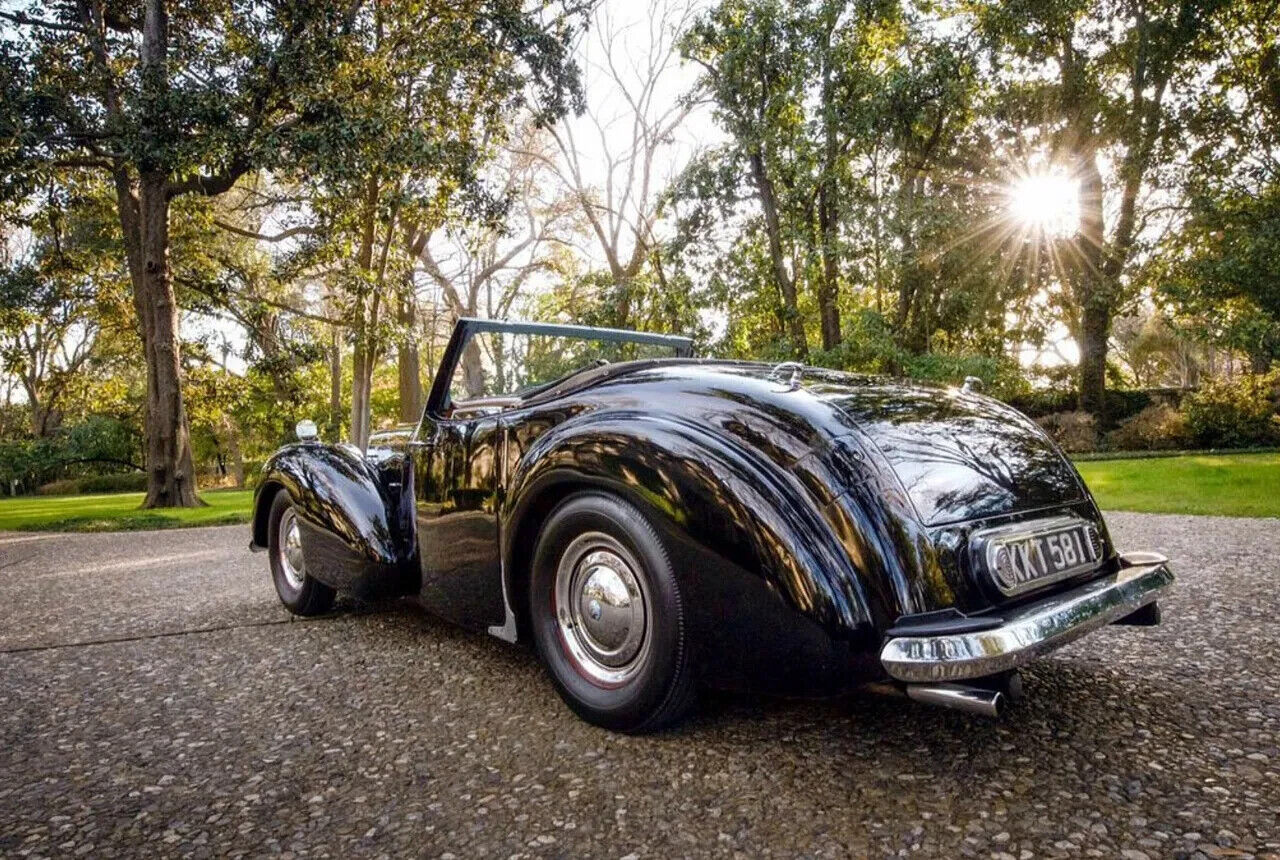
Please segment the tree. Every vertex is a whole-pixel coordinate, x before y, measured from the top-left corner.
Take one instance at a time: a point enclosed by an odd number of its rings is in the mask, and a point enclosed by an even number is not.
[[[239,187],[215,200],[200,200],[185,205],[175,234],[174,279],[180,304],[188,312],[237,324],[247,339],[242,354],[250,369],[268,382],[272,401],[270,443],[279,445],[291,439],[297,419],[304,417],[301,375],[307,366],[325,358],[328,329],[337,322],[309,305],[306,294],[318,292],[320,286],[305,276],[278,266],[270,251],[280,243],[311,234],[306,224],[276,228],[265,225],[263,213],[275,210],[273,190],[262,176],[243,179]],[[221,343],[207,353],[231,347]]]
[[[407,247],[453,317],[503,318],[509,315],[531,280],[541,274],[563,274],[562,252],[571,238],[580,201],[575,192],[566,197],[555,188],[551,133],[530,122],[525,124],[487,171],[499,198],[507,202],[502,221],[464,223],[430,230],[416,224],[406,231]],[[480,354],[473,340],[463,360],[464,373],[475,391],[482,383]]]
[[[694,108],[694,98],[672,98],[673,78],[678,72],[677,39],[693,17],[694,6],[686,0],[650,0],[643,19],[649,33],[643,49],[633,54],[625,43],[634,26],[619,26],[607,4],[598,6],[590,28],[595,38],[587,50],[590,66],[600,84],[583,120],[568,119],[549,128],[555,152],[531,148],[530,153],[550,166],[579,208],[595,246],[604,261],[614,288],[612,326],[632,327],[632,309],[637,299],[635,282],[659,243],[655,231],[660,190],[671,178],[670,162],[678,147],[673,136]]]
[[[113,349],[101,349],[100,338],[116,346],[118,331],[128,325],[129,314],[122,308],[126,294],[121,282],[126,277],[114,260],[115,237],[102,204],[106,196],[100,184],[66,188],[64,194],[50,199],[30,224],[24,248],[13,254],[0,275],[0,364],[17,379],[26,397],[31,433],[38,438],[53,435],[83,387],[90,364]]]
[[[331,83],[333,97],[345,120],[343,126],[329,126],[318,139],[315,154],[298,160],[291,171],[291,180],[306,191],[306,205],[321,239],[305,250],[309,266],[327,266],[331,305],[343,321],[352,346],[353,367],[350,436],[362,448],[368,441],[373,370],[378,360],[411,323],[404,309],[411,300],[409,272],[412,261],[404,236],[419,231],[429,234],[447,221],[496,221],[507,202],[502,192],[487,186],[481,169],[505,141],[508,120],[535,100],[540,108],[533,121],[546,124],[576,105],[580,95],[576,68],[569,59],[568,46],[578,11],[567,5],[530,8],[515,0],[476,0],[462,3],[442,2],[375,6],[361,32],[362,50],[338,66]]]
[[[379,83],[372,57],[409,58],[417,64],[413,83],[432,82],[427,94],[437,115],[445,119],[453,107],[446,95],[469,91],[478,101],[500,102],[530,78],[556,81],[547,91],[548,110],[564,110],[566,12],[524,8],[514,0],[479,0],[458,4],[330,0],[306,4],[209,3],[186,0],[144,0],[140,10],[126,10],[102,0],[69,0],[0,15],[19,28],[21,39],[3,42],[6,114],[0,124],[8,144],[0,162],[13,173],[5,188],[7,199],[28,195],[51,177],[69,170],[100,170],[113,181],[148,370],[147,425],[149,487],[145,506],[196,505],[189,432],[182,392],[177,309],[169,265],[169,209],[175,199],[186,194],[213,196],[226,192],[248,171],[306,165],[340,174],[347,153],[384,129],[359,123],[373,115],[388,117],[399,102],[367,110],[379,98],[398,98],[403,94],[383,85],[362,90],[351,83]],[[442,121],[416,140],[418,157],[476,150],[469,141],[450,141],[460,128]],[[417,23],[421,30],[398,29],[392,44],[370,56],[386,20]],[[363,365],[374,347],[358,332],[355,347]],[[354,198],[383,217],[371,192]],[[364,276],[373,271],[374,258],[361,247]],[[445,181],[433,193],[453,190]]]
[[[147,369],[146,419],[148,487],[144,507],[197,505],[188,423],[182,391],[178,315],[169,262],[169,213],[173,200],[188,194],[213,196],[227,191],[249,169],[274,162],[328,116],[309,97],[322,87],[336,56],[353,47],[348,39],[363,4],[335,2],[270,6],[154,0],[127,9],[99,0],[68,0],[54,4],[33,4],[29,12],[0,11],[21,35],[4,43],[5,92],[4,139],[8,142],[0,158],[6,170],[5,198],[21,198],[73,171],[98,171],[112,182]]]
[[[824,352],[817,360],[841,363],[842,314],[866,304],[892,316],[901,346],[911,353],[930,349],[937,330],[968,328],[1004,313],[992,290],[990,248],[975,247],[974,223],[984,223],[990,203],[980,181],[984,139],[974,131],[979,77],[971,50],[961,38],[940,36],[917,8],[890,3],[813,2],[788,5],[771,0],[726,0],[698,20],[683,39],[683,51],[704,68],[703,86],[729,142],[706,151],[685,173],[670,194],[688,232],[714,234],[716,224],[742,223],[740,230],[725,230],[738,246],[732,256],[745,284],[762,278],[774,289],[778,332],[794,357],[808,358],[812,317]]]
[[[1186,204],[1186,222],[1163,243],[1158,270],[1160,291],[1182,309],[1211,323],[1203,333],[1220,344],[1247,352],[1254,370],[1262,373],[1280,356],[1280,47],[1280,3],[1234,3],[1223,9],[1224,53],[1197,96],[1187,126],[1194,141],[1181,182]]]
[[[1081,219],[1077,234],[1067,243],[1064,269],[1078,313],[1080,407],[1101,416],[1104,411],[1108,344],[1113,318],[1129,294],[1135,268],[1142,260],[1143,229],[1158,204],[1148,184],[1159,170],[1177,157],[1176,135],[1180,132],[1176,102],[1195,86],[1202,67],[1216,56],[1223,40],[1217,26],[1222,0],[1143,0],[1113,4],[1071,0],[979,3],[975,8],[981,29],[994,47],[994,60],[1006,75],[1006,83],[1039,107],[1051,158],[1066,163],[1080,182]],[[1115,165],[1108,185],[1103,162]]]
[[[796,17],[782,3],[729,0],[698,21],[685,36],[683,46],[685,55],[703,67],[716,118],[733,141],[702,161],[717,158],[729,163],[719,170],[700,169],[702,183],[735,177],[741,164],[746,169],[762,217],[773,284],[780,299],[779,317],[796,357],[808,357],[808,340],[800,310],[796,280],[797,254],[789,247],[794,236],[784,221],[786,202],[779,199],[779,173],[791,176],[804,116],[797,109],[806,78],[805,52]],[[688,172],[686,182],[699,173]]]

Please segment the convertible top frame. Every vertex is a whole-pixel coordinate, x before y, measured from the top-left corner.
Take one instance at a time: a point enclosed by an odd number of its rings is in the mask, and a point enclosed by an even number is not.
[[[637,332],[627,330],[574,325],[470,318],[463,317],[458,320],[444,353],[425,405],[425,415],[438,414],[448,406],[449,386],[466,343],[473,334],[487,332],[559,336],[615,342],[636,343],[671,347],[678,358],[688,358],[693,356],[693,340],[684,336]]]

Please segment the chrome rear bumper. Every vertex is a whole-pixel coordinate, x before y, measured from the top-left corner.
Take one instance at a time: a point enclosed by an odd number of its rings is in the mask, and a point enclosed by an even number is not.
[[[1005,615],[1003,625],[987,630],[932,636],[908,636],[889,639],[882,648],[880,658],[885,671],[894,679],[910,683],[940,682],[979,678],[1014,669],[1093,630],[1120,619],[1155,601],[1175,580],[1164,557],[1151,553],[1132,553],[1121,557],[1121,567],[1116,573],[1025,606]]]

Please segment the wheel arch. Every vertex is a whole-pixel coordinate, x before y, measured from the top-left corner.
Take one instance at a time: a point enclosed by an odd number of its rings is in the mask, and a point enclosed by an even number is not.
[[[268,478],[260,484],[255,495],[254,507],[252,519],[252,545],[257,549],[267,549],[269,540],[269,520],[270,510],[276,495],[286,487],[278,480]]]
[[[556,506],[575,493],[594,490],[618,497],[642,511],[669,544],[674,565],[696,613],[704,660],[715,663],[738,635],[753,643],[755,654],[778,648],[777,677],[784,679],[798,664],[810,671],[845,670],[849,653],[866,649],[873,627],[862,580],[820,511],[793,476],[761,454],[727,443],[702,429],[673,419],[630,415],[612,420],[595,420],[538,438],[514,468],[503,507],[502,551],[504,585],[520,641],[530,638],[528,588],[536,536]],[[740,674],[753,670],[745,660]]]
[[[550,482],[533,492],[524,500],[509,540],[503,540],[507,548],[504,554],[504,584],[516,624],[517,642],[530,642],[531,624],[528,591],[534,548],[543,526],[558,506],[571,497],[584,492],[610,492],[608,488],[598,483],[579,477],[565,476],[563,480]]]

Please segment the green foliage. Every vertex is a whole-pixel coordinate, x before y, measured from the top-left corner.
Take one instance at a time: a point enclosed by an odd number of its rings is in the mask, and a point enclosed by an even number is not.
[[[94,182],[66,186],[27,221],[29,241],[0,268],[0,365],[19,380],[30,409],[28,428],[36,435],[51,435],[62,421],[82,418],[84,401],[91,399],[94,383],[112,371],[131,347],[134,336],[120,262],[111,258],[119,249],[111,241],[110,221],[104,225],[103,188]]]
[[[792,359],[803,349],[815,365],[953,384],[975,375],[988,392],[1048,421],[1072,449],[1094,445],[1101,430],[1109,447],[1252,444],[1274,436],[1261,392],[1213,382],[1177,411],[1178,394],[1144,387],[1194,383],[1211,348],[1262,370],[1280,356],[1280,217],[1278,16],[1262,4],[1157,2],[1124,8],[1071,0],[960,3],[721,0],[706,7],[679,46],[703,73],[690,99],[706,103],[719,130],[664,194],[642,268],[624,282],[575,249],[572,234],[532,278],[503,281],[518,299],[443,299],[444,312],[493,313],[694,335],[701,354],[768,361]],[[365,389],[374,426],[398,420],[400,394],[391,357],[408,332],[401,309],[424,282],[465,293],[465,285],[425,278],[412,242],[435,233],[519,240],[527,213],[558,204],[490,169],[499,148],[526,149],[515,129],[555,121],[582,103],[571,51],[585,8],[573,2],[403,0],[269,4],[168,0],[170,81],[159,90],[141,80],[139,16],[107,4],[108,26],[84,29],[73,3],[9,5],[70,29],[17,24],[0,43],[0,212],[19,231],[8,233],[0,284],[0,364],[17,401],[0,408],[0,481],[27,490],[139,462],[146,387],[115,180],[137,197],[139,170],[161,168],[172,195],[169,260],[183,320],[183,389],[195,456],[203,473],[245,461],[246,479],[303,417],[347,427],[353,389]],[[1081,175],[1102,164],[1108,200],[1101,237],[1048,238],[1006,217],[1006,180],[1042,158]],[[1112,327],[1105,424],[1089,427],[1077,414],[1076,368],[1025,369],[1014,356],[1064,327],[1079,337],[1083,307],[1092,302],[1123,314]],[[341,345],[342,410],[331,414],[328,351],[335,328]],[[1129,244],[1114,217],[1127,178],[1137,189]],[[122,107],[110,112],[96,48],[106,47]],[[499,244],[475,245],[467,258],[482,268]],[[825,314],[834,309],[840,337],[831,344]],[[557,159],[554,146],[520,157]],[[539,198],[513,208],[513,193]],[[1081,280],[1108,269],[1106,283]]]
[[[1159,388],[1155,389],[1111,389],[1107,391],[1107,413],[1110,420],[1116,424],[1134,416],[1156,403],[1167,402],[1176,406],[1186,392],[1180,389]],[[1011,405],[1033,418],[1038,418],[1055,413],[1074,411],[1078,406],[1078,393],[1069,385],[1057,384],[1018,393],[1004,399]],[[1103,429],[1115,429],[1111,426]]]
[[[905,373],[910,378],[955,384],[963,383],[967,377],[975,377],[982,381],[984,393],[1002,399],[1028,390],[1030,386],[1016,361],[1005,356],[957,355],[941,353],[924,353],[910,356],[904,366]]]
[[[796,353],[796,319],[807,343],[825,303],[835,303],[842,329],[859,322],[849,317],[871,307],[892,317],[894,339],[909,351],[995,352],[1004,340],[1007,303],[1023,286],[1003,274],[999,253],[994,255],[998,200],[982,186],[987,166],[977,154],[990,146],[975,122],[980,81],[971,43],[941,36],[914,4],[870,3],[852,9],[828,2],[785,4],[767,0],[726,0],[709,11],[685,34],[684,53],[708,70],[702,81],[728,142],[706,150],[680,175],[668,196],[682,239],[682,253],[697,261],[727,233],[735,239],[710,273],[712,291],[730,299],[730,333],[747,324],[755,330],[724,351],[774,357],[762,347],[786,340],[780,353]],[[824,350],[839,347],[822,328]]]
[[[97,415],[77,423],[62,426],[48,436],[0,439],[0,483],[7,492],[15,482],[20,491],[33,491],[36,487],[58,479],[118,472],[124,469],[136,469],[140,442],[133,428],[107,416]]]
[[[923,381],[960,385],[969,377],[975,377],[982,381],[984,392],[1003,400],[1029,391],[1030,386],[1023,370],[1016,361],[1006,356],[988,356],[973,354],[933,352],[915,353],[901,345],[891,324],[881,314],[867,310],[846,321],[847,338],[836,349],[814,353],[813,362],[819,366],[864,373],[896,375]]]
[[[135,428],[111,417],[96,415],[76,424],[64,427],[57,436],[65,462],[72,463],[97,464],[103,467],[116,469],[136,461],[140,442]]]
[[[21,26],[22,37],[0,41],[2,198],[20,200],[41,186],[51,172],[71,167],[114,169],[113,163],[143,170],[159,168],[174,182],[173,192],[217,193],[252,169],[324,168],[336,173],[345,160],[352,179],[364,176],[360,148],[384,146],[387,157],[455,163],[474,162],[476,139],[465,133],[480,109],[491,115],[536,95],[540,116],[555,117],[577,104],[577,71],[567,54],[577,20],[576,11],[547,4],[530,9],[516,0],[349,2],[342,0],[277,4],[164,0],[159,6],[168,24],[167,78],[143,75],[142,9],[107,13],[107,26],[85,22],[75,4],[33,4],[34,15]],[[398,82],[415,79],[415,97],[431,103],[431,121],[414,130],[407,121],[420,114],[399,101]]]
[[[1280,355],[1280,165],[1274,156],[1280,147],[1280,69],[1275,49],[1280,36],[1280,17],[1263,3],[1220,3],[1230,60],[1211,65],[1186,112],[1185,139],[1187,167],[1178,174],[1187,214],[1179,229],[1170,231],[1160,254],[1155,288],[1178,309],[1201,339],[1223,347],[1245,351],[1252,358],[1255,370],[1263,370]]]
[[[1211,381],[1184,400],[1183,406],[1188,431],[1198,446],[1205,448],[1231,448],[1275,444],[1280,441],[1280,368],[1265,374],[1250,374],[1231,379]]]

